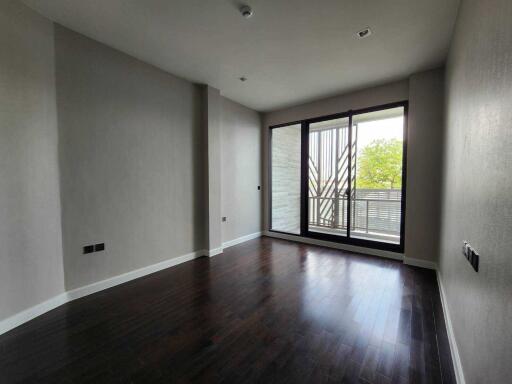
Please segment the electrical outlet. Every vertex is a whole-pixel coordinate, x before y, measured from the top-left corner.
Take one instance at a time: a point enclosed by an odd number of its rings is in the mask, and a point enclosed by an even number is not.
[[[94,246],[92,245],[88,245],[83,247],[83,254],[87,254],[95,252],[94,251]]]
[[[91,245],[87,245],[83,247],[83,254],[87,254],[95,252],[104,251],[105,249],[105,243],[97,243],[99,244]]]

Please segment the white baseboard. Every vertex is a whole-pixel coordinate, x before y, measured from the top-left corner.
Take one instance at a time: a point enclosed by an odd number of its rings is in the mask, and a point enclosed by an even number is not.
[[[223,248],[226,248],[237,245],[244,242],[257,238],[261,237],[262,233],[263,232],[258,232],[254,233],[237,238],[223,243]]]
[[[223,253],[223,247],[219,247],[211,250],[205,250],[204,252],[204,256],[212,257],[217,255]]]
[[[36,305],[5,319],[0,322],[0,335],[9,331],[24,323],[25,323],[43,314],[60,306],[68,301],[66,293],[62,293],[48,300]]]
[[[198,251],[187,254],[166,260],[162,262],[141,268],[94,283],[68,291],[67,290],[68,302],[115,286],[138,278],[144,276],[157,272],[194,259],[204,255],[204,251]]]
[[[420,259],[410,258],[405,256],[403,262],[408,265],[424,268],[435,270],[437,270],[437,264],[434,262],[422,259]]]
[[[36,305],[5,319],[0,321],[0,335],[9,331],[16,327],[66,303],[74,300],[115,286],[159,271],[194,259],[205,255],[207,251],[201,250],[177,257],[169,259],[159,263],[148,266],[119,275],[97,282],[62,293],[42,303]]]
[[[449,341],[451,354],[455,373],[456,379],[457,384],[465,384],[465,380],[461,361],[459,352],[455,338],[453,327],[449,311],[444,288],[439,270],[437,272],[437,277],[441,300],[445,322]]]

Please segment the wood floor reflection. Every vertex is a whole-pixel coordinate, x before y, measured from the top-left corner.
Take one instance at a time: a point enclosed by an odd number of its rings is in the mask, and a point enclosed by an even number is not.
[[[0,383],[327,383],[455,383],[435,275],[433,271],[406,266],[401,262],[262,237],[225,250],[224,254],[211,258],[201,258],[66,304],[0,337]]]

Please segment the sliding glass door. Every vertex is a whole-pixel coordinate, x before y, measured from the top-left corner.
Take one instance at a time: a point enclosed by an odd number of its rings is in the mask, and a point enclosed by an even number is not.
[[[395,244],[400,244],[402,214],[403,174],[404,122],[404,107],[398,107],[389,109],[357,114],[352,117],[352,133],[355,138],[355,148],[352,202],[351,211],[352,218],[351,222],[350,235],[353,238],[385,242]]]
[[[308,164],[308,232],[322,233],[346,237],[348,228],[349,213],[348,204],[349,182],[349,117],[343,117],[308,123],[308,139],[309,143]]]
[[[395,251],[403,251],[405,192],[405,166],[407,102],[393,104],[313,119],[271,128],[271,230],[320,239]]]

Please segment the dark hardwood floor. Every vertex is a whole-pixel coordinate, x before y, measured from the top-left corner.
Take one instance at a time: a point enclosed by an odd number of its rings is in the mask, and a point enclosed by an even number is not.
[[[405,266],[401,262],[262,237],[225,250],[224,254],[211,258],[201,258],[69,303],[0,336],[0,383],[380,383],[455,383],[435,273],[429,270]]]

